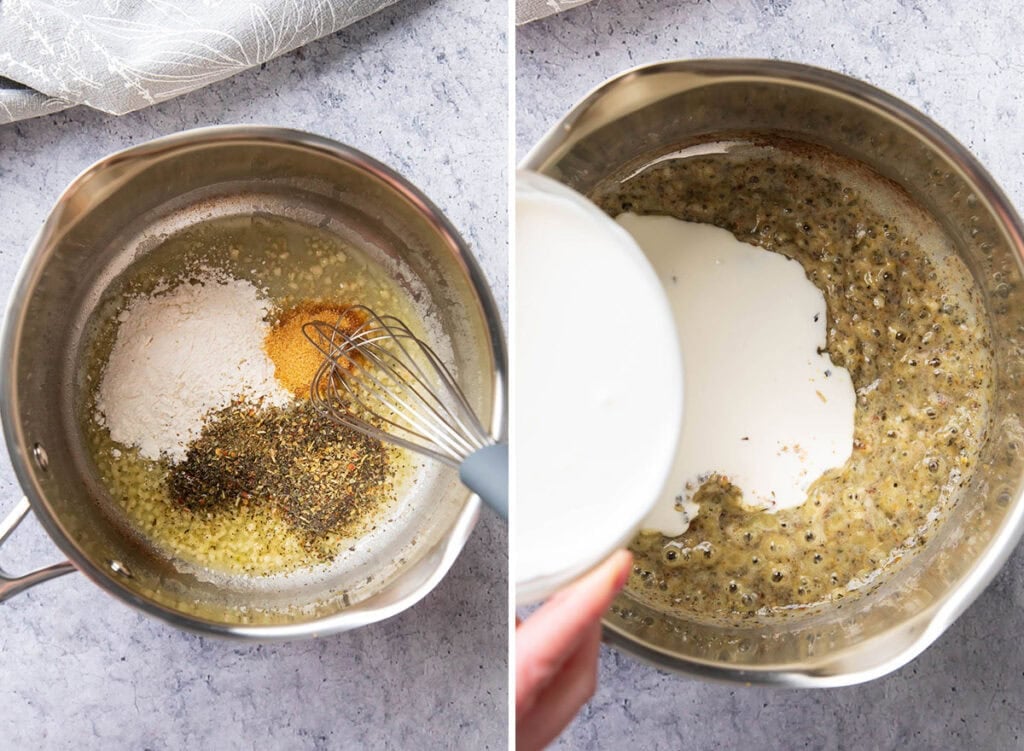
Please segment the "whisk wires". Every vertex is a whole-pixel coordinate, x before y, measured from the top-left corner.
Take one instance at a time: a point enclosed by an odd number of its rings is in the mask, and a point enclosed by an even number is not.
[[[335,323],[316,321],[303,325],[303,334],[325,357],[311,384],[310,397],[315,408],[335,422],[381,440],[392,442],[452,466],[458,466],[467,456],[494,442],[480,422],[454,377],[431,347],[413,333],[406,324],[394,316],[378,314],[364,306],[353,306]],[[350,311],[358,311],[365,320],[356,328],[348,332],[340,325]]]

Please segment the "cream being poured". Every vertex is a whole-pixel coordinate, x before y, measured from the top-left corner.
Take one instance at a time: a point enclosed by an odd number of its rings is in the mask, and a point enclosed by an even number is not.
[[[849,372],[831,363],[826,347],[826,306],[823,294],[807,278],[799,262],[742,242],[724,229],[663,216],[641,216],[625,213],[616,220],[633,236],[657,272],[672,306],[685,367],[683,429],[672,472],[657,504],[642,524],[644,529],[673,537],[683,533],[699,509],[692,498],[704,480],[713,474],[725,477],[742,492],[744,506],[775,511],[804,504],[810,485],[829,469],[843,465],[852,453],[855,395]]]

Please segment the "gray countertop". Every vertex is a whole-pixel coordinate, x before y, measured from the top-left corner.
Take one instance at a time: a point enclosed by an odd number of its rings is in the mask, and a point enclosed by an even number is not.
[[[1017,42],[1024,34],[1024,23],[1014,0],[970,4],[954,0],[879,2],[798,0],[663,2],[648,0],[599,0],[520,29],[517,38],[517,149],[520,157],[571,105],[606,78],[632,66],[661,59],[697,57],[757,57],[786,59],[824,66],[868,81],[921,108],[979,156],[1019,208],[1024,205],[1024,51]],[[707,684],[659,672],[605,647],[602,653],[598,694],[557,744],[560,748],[811,749],[1024,749],[1024,651],[1018,641],[1024,633],[1024,552],[1018,550],[994,584],[954,626],[918,659],[889,677],[856,688],[810,691],[755,689]]]
[[[259,646],[189,635],[138,614],[77,574],[48,582],[0,606],[0,748],[200,749],[443,748],[507,748],[507,551],[505,526],[485,511],[468,545],[447,578],[421,603],[391,620],[350,633],[307,641]],[[189,127],[218,123],[266,123],[314,131],[352,145],[396,168],[438,203],[466,237],[487,272],[503,310],[507,304],[506,177],[506,43],[504,6],[493,2],[406,0],[329,38],[209,88],[119,119],[80,109],[0,128],[0,292],[5,298],[28,244],[59,192],[82,168],[117,149]],[[56,549],[31,517],[2,549],[3,568],[18,572],[59,558]],[[20,493],[5,456],[0,472],[1,513],[12,507]]]

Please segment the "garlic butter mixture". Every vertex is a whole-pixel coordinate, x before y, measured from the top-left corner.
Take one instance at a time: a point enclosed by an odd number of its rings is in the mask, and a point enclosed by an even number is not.
[[[414,321],[416,314],[382,268],[332,234],[280,219],[234,217],[213,220],[176,234],[131,267],[109,288],[91,323],[84,378],[81,421],[98,473],[130,528],[184,568],[233,575],[273,575],[329,562],[355,538],[387,521],[398,487],[409,468],[405,453],[335,425],[318,415],[308,401],[309,386],[322,358],[302,333],[302,323],[318,319],[334,323],[349,304],[366,304]],[[363,321],[351,313],[340,325],[351,331]]]
[[[731,622],[775,616],[856,595],[892,571],[927,539],[970,476],[985,437],[993,380],[991,347],[980,296],[969,273],[936,223],[895,187],[857,165],[804,145],[781,142],[769,144],[734,143],[726,152],[657,161],[638,173],[605,182],[592,196],[609,214],[660,214],[728,229],[740,240],[799,261],[827,304],[827,351],[832,362],[848,371],[856,390],[853,453],[845,465],[828,471],[810,486],[804,505],[775,512],[754,510],[742,504],[742,490],[724,476],[710,475],[692,497],[701,510],[681,535],[641,534],[632,544],[636,562],[628,589],[650,605],[703,620]]]

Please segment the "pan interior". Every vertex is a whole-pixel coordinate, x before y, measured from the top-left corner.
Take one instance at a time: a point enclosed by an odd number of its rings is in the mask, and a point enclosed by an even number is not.
[[[656,607],[627,593],[619,597],[605,623],[614,642],[660,664],[703,675],[794,685],[840,685],[882,674],[907,661],[939,634],[981,590],[1020,535],[1023,462],[1021,332],[1024,328],[1019,224],[980,167],[951,140],[899,102],[876,103],[885,95],[844,78],[801,66],[737,60],[669,63],[636,70],[606,84],[580,105],[530,155],[525,166],[557,178],[583,193],[593,193],[605,179],[634,173],[647,165],[700,143],[716,143],[743,135],[805,143],[858,163],[902,191],[943,230],[974,279],[982,299],[995,357],[995,384],[987,434],[975,471],[940,527],[902,571],[872,587],[861,597],[799,617],[737,625],[709,623]]]
[[[82,425],[84,365],[97,323],[115,302],[119,284],[175,245],[174,238],[211,227],[252,224],[334,236],[401,292],[447,354],[473,406],[485,416],[493,409],[494,362],[483,306],[449,238],[405,196],[369,171],[294,145],[255,142],[219,143],[142,156],[80,178],[67,205],[76,209],[75,200],[90,210],[57,217],[42,234],[33,270],[25,278],[26,292],[16,349],[16,409],[26,446],[40,445],[47,456],[45,466],[34,466],[34,487],[49,509],[42,519],[85,572],[144,607],[194,624],[275,626],[309,622],[348,611],[353,625],[382,617],[373,614],[397,605],[435,581],[452,533],[465,513],[468,496],[452,471],[416,458],[399,484],[398,501],[374,529],[365,531],[334,563],[281,577],[225,577],[179,563],[146,539],[112,499],[85,444]]]

